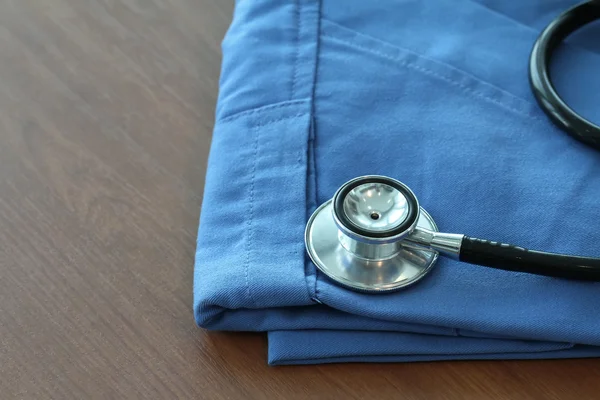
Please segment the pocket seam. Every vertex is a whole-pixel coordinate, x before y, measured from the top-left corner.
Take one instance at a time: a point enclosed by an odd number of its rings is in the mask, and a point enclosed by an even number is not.
[[[419,65],[398,58],[377,50],[359,45],[329,34],[321,34],[321,36],[359,50],[373,54],[393,62],[398,65],[413,69],[426,75],[432,76],[460,89],[465,93],[469,95],[473,95],[484,100],[491,102],[507,110],[526,117],[541,121],[540,117],[531,113],[522,111],[516,108],[510,106],[471,88],[455,81],[448,77]],[[491,84],[476,78],[467,75],[468,73],[450,66],[448,67],[451,68],[475,81],[485,85],[492,86]],[[527,101],[522,99],[500,89],[496,87],[496,90],[502,91],[503,94],[521,102],[533,105]],[[438,63],[438,61],[431,61],[415,53],[409,52],[420,59]],[[404,51],[400,47],[392,46],[400,51]]]

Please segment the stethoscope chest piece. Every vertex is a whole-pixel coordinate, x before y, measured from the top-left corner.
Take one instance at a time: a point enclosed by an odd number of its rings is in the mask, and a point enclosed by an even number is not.
[[[318,269],[336,283],[351,289],[366,292],[384,292],[397,290],[415,283],[426,276],[438,258],[438,251],[413,244],[404,238],[415,231],[438,232],[438,228],[429,214],[420,207],[414,194],[402,183],[387,177],[375,176],[364,176],[345,183],[336,193],[332,199],[325,202],[313,214],[306,225],[305,242],[307,251],[311,259]]]

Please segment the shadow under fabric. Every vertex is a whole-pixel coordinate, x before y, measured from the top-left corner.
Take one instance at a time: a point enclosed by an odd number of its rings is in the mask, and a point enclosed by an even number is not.
[[[446,0],[420,1],[300,0],[283,2],[239,1],[223,46],[223,59],[216,119],[199,227],[194,278],[194,312],[198,326],[213,330],[268,332],[268,362],[272,365],[342,362],[401,362],[468,359],[524,359],[600,357],[600,285],[484,268],[442,258],[427,277],[410,288],[386,295],[360,294],[337,286],[317,271],[306,255],[303,239],[306,220],[318,205],[329,199],[340,185],[356,176],[375,174],[391,176],[409,185],[442,230],[460,232],[546,251],[600,257],[600,154],[557,129],[537,106],[527,80],[528,55],[539,33],[553,18],[576,2],[563,0],[537,0],[524,3],[495,0]],[[600,120],[600,44],[589,37],[599,37],[600,27],[596,24],[564,43],[556,55],[554,80],[560,94],[576,111],[597,124]]]

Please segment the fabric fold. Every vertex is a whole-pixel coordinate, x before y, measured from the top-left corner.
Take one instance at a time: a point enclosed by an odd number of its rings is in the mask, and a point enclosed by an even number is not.
[[[223,63],[212,145],[209,159],[199,227],[194,274],[194,314],[198,325],[209,330],[268,331],[270,365],[340,362],[405,362],[442,360],[598,357],[600,350],[600,313],[594,304],[600,296],[600,285],[488,269],[442,258],[428,277],[413,287],[386,296],[356,293],[333,284],[312,265],[304,250],[304,228],[309,215],[344,182],[359,175],[380,174],[396,178],[410,186],[441,229],[553,252],[600,256],[597,237],[600,233],[600,154],[555,128],[538,107],[528,86],[527,61],[539,26],[573,4],[566,0],[511,5],[497,0],[384,1],[373,3],[351,0],[301,0],[282,2],[261,0],[237,3],[234,18],[223,44]],[[586,73],[600,69],[600,57],[586,38],[562,46],[555,65],[558,89],[592,120],[597,117],[598,94]],[[567,80],[560,78],[577,63],[579,75]]]

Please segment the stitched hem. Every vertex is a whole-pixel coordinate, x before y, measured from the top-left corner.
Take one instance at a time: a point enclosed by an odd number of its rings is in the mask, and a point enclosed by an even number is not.
[[[260,125],[258,125],[253,128],[254,135],[255,137],[253,143],[253,159],[251,173],[249,195],[248,215],[246,233],[247,233],[246,242],[246,262],[244,268],[246,287],[246,291],[248,298],[252,304],[256,304],[252,296],[249,283],[249,267],[251,259],[250,255],[253,249],[253,240],[254,238],[252,225],[254,216],[254,190],[256,171],[257,159],[260,140]]]
[[[299,50],[300,52],[299,43],[300,37],[301,23],[302,19],[300,13],[300,7],[299,0],[294,0],[294,14],[295,34],[294,45],[295,49],[294,51],[293,70],[291,82],[290,100],[294,99],[295,95],[297,76],[298,72]]]

